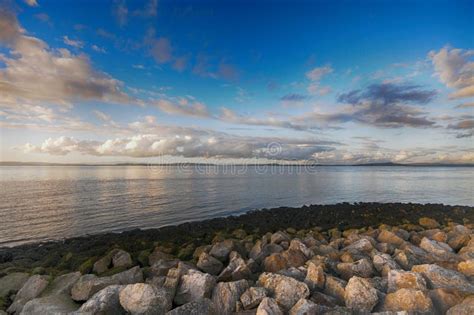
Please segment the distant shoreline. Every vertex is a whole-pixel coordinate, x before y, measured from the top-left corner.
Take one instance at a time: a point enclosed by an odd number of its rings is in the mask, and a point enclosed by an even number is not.
[[[408,164],[387,162],[379,163],[351,164],[322,164],[300,163],[302,164],[294,163],[247,163],[224,163],[220,164],[216,163],[156,163],[106,163],[102,164],[98,163],[59,163],[37,162],[27,162],[6,161],[0,162],[0,166],[143,166],[154,167],[167,166],[165,167],[174,166],[283,166],[287,167],[291,166],[306,167],[378,167],[382,166],[403,167],[474,167],[474,163],[453,164],[435,163],[406,163]]]

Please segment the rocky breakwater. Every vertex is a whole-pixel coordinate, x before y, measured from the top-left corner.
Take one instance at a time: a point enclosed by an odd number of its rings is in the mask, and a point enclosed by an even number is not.
[[[134,258],[124,250],[115,249],[94,260],[89,273],[73,272],[54,277],[44,274],[10,273],[0,279],[0,313],[25,314],[253,314],[261,315],[288,314],[474,314],[474,225],[466,221],[461,224],[452,222],[442,225],[433,219],[421,218],[417,224],[404,224],[396,226],[381,225],[377,228],[367,228],[342,230],[334,229],[324,230],[318,227],[297,230],[290,228],[261,236],[253,235],[238,229],[232,232],[232,238],[215,237],[213,243],[195,248],[191,260],[183,261],[170,254],[165,247],[159,246]]]

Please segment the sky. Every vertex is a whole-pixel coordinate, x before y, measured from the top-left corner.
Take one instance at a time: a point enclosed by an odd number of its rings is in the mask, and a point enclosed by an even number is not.
[[[0,161],[79,163],[153,163],[186,162],[235,163],[259,162],[342,164],[382,162],[409,163],[474,163],[474,1],[223,1],[199,1],[127,0],[95,1],[0,0]]]

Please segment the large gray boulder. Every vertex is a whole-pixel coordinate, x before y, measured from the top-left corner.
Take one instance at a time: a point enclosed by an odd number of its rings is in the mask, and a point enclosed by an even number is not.
[[[120,291],[125,287],[121,285],[112,285],[103,289],[96,293],[86,302],[82,305],[78,311],[79,314],[83,313],[98,314],[125,314],[125,311],[121,305],[119,299],[119,295]]]
[[[236,302],[238,302],[240,297],[249,287],[247,280],[238,280],[240,281],[226,282],[219,282],[215,287],[212,294],[212,301],[214,306],[219,313],[224,315],[233,313],[236,309]]]
[[[169,310],[167,305],[171,305],[169,297],[164,290],[145,283],[137,283],[135,284],[126,285],[120,292],[119,297],[120,303],[125,310],[132,315],[145,314],[158,314],[156,315],[164,314]]]
[[[367,279],[354,276],[355,277],[350,278],[345,288],[345,303],[347,307],[356,311],[363,312],[371,312],[372,310],[378,302],[378,297],[377,290],[372,286],[371,282]]]
[[[111,285],[115,284],[111,277],[100,277],[100,278],[95,275],[91,274],[86,274],[81,277],[74,285],[71,290],[71,295],[73,300],[78,301],[86,301],[96,293],[101,290]]]
[[[323,310],[327,310],[325,308],[319,305],[318,305],[311,301],[306,299],[301,299],[289,310],[289,315],[303,315],[318,314],[322,314]]]
[[[81,272],[73,272],[59,276],[52,281],[46,289],[42,292],[42,296],[61,294],[65,294],[69,295],[71,294],[71,290],[75,283],[79,280],[81,276]]]
[[[467,292],[474,293],[474,284],[469,281],[464,275],[454,270],[446,269],[434,264],[426,264],[422,265],[417,265],[412,268],[412,271],[420,273],[424,276],[428,284],[432,289],[441,288],[456,289]]]
[[[223,265],[221,261],[214,257],[203,251],[200,255],[197,263],[197,267],[204,272],[208,273],[212,275],[217,275],[222,271],[223,267]]]
[[[22,287],[17,293],[13,302],[8,309],[7,312],[12,313],[20,313],[27,302],[38,297],[49,284],[49,277],[42,275],[34,275],[29,277]]]
[[[0,298],[4,298],[9,296],[10,294],[15,293],[21,289],[26,282],[30,276],[28,273],[16,272],[7,275],[1,278],[0,279]]]
[[[295,303],[300,299],[309,297],[310,293],[308,286],[304,283],[296,280],[290,277],[272,273],[265,273],[267,272],[261,274],[258,280],[259,285],[266,288],[269,292],[269,296],[273,297],[277,302],[280,305],[287,311],[292,308]]]
[[[33,299],[27,302],[24,306],[20,314],[23,315],[54,314],[68,314],[77,310],[79,306],[71,299],[69,295],[62,293]]]
[[[282,315],[285,313],[283,313],[275,299],[270,298],[266,297],[262,301],[257,309],[256,314],[257,315]]]
[[[119,267],[128,268],[132,266],[133,262],[130,254],[127,252],[123,250],[118,250],[112,257],[112,265],[115,267]]]
[[[264,298],[267,297],[267,291],[265,288],[261,287],[251,287],[248,289],[241,295],[240,300],[244,309],[247,310],[257,307]]]
[[[388,292],[391,293],[403,288],[412,289],[422,290],[423,291],[427,289],[426,281],[420,273],[404,271],[402,270],[393,270],[388,273]]]
[[[175,295],[174,300],[175,304],[181,305],[204,298],[210,298],[213,289],[216,283],[216,279],[211,275],[195,270],[191,269],[181,276],[181,280]]]

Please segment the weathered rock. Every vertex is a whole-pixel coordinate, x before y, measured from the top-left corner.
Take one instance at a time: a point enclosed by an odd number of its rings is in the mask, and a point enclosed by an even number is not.
[[[77,310],[79,306],[73,302],[69,295],[62,293],[64,294],[57,294],[33,299],[26,303],[23,308],[20,314],[23,315],[54,314],[68,314]]]
[[[250,259],[251,258],[258,263],[260,263],[264,261],[264,259],[272,254],[281,252],[284,250],[280,245],[274,244],[264,244],[260,241],[257,241],[257,242],[252,249],[249,254]]]
[[[158,247],[154,249],[154,250],[148,257],[149,265],[152,266],[160,260],[173,260],[174,258],[172,255],[162,252],[159,247]]]
[[[294,268],[296,267],[289,267],[291,268],[284,269],[277,272],[279,274],[293,278],[299,281],[304,282],[305,278],[306,278],[307,270],[304,269],[304,267]]]
[[[69,295],[71,294],[71,290],[75,283],[79,280],[81,276],[81,272],[73,272],[71,273],[65,274],[58,277],[53,280],[46,289],[42,292],[42,296],[51,295],[61,294],[65,294]]]
[[[283,311],[280,308],[276,301],[276,300],[266,297],[268,298],[264,298],[257,309],[256,315],[283,315]]]
[[[131,257],[129,253],[123,250],[119,250],[113,255],[112,259],[112,263],[114,267],[118,267],[127,268],[131,267],[133,264],[132,258]]]
[[[274,253],[265,258],[263,263],[263,267],[265,271],[270,272],[276,272],[283,269],[287,268],[287,261],[285,257],[280,253]]]
[[[219,314],[215,309],[210,299],[204,298],[198,300],[187,303],[170,311],[165,314],[167,315],[215,315]]]
[[[271,240],[270,238],[271,243],[278,244],[284,241],[289,242],[290,242],[291,238],[290,237],[287,233],[280,231],[277,232],[271,235]]]
[[[15,296],[15,298],[13,302],[8,309],[7,312],[12,313],[20,313],[26,303],[31,300],[39,296],[42,292],[47,286],[49,282],[49,277],[40,275],[34,275],[29,277],[22,287]]]
[[[133,284],[127,285],[120,291],[119,296],[120,303],[126,311],[132,314],[165,314],[169,309],[166,307],[171,304],[167,295],[164,290],[155,287],[149,284],[142,283]]]
[[[99,274],[103,273],[109,269],[112,263],[112,259],[111,255],[106,255],[95,262],[93,266],[93,272],[97,274]]]
[[[111,285],[101,290],[96,293],[87,301],[82,305],[78,311],[79,314],[83,313],[98,314],[123,314],[126,312],[123,308],[120,303],[119,297],[120,291],[125,287],[121,285]]]
[[[461,304],[458,304],[449,309],[446,314],[449,315],[470,315],[474,314],[474,296],[470,296],[465,298]]]
[[[231,252],[229,256],[230,260],[228,265],[219,275],[217,280],[218,282],[223,281],[229,281],[233,280],[234,281],[250,278],[252,273],[250,269],[239,253],[235,252]]]
[[[23,286],[29,278],[30,276],[29,274],[20,272],[15,272],[7,275],[1,278],[0,279],[0,298],[4,298],[8,296],[13,293],[15,293],[23,287]]]
[[[325,284],[325,275],[324,271],[322,267],[310,261],[308,264],[308,267],[306,277],[304,281],[308,286],[311,290],[319,289],[323,289]]]
[[[347,286],[347,282],[341,279],[331,276],[327,275],[326,277],[325,286],[323,292],[335,298],[338,302],[339,303],[344,303],[345,289],[346,284]]]
[[[454,233],[452,234],[448,233],[448,240],[447,242],[450,247],[454,250],[458,250],[463,247],[469,242],[470,238],[469,234]]]
[[[308,259],[304,253],[298,250],[289,249],[281,253],[282,257],[286,260],[286,263],[288,267],[298,267],[303,266]]]
[[[401,289],[393,293],[386,294],[385,300],[383,304],[383,309],[387,311],[405,311],[412,312],[429,313],[429,314],[434,312],[433,304],[431,300],[427,294],[422,291],[413,289]]]
[[[111,277],[102,277],[100,278],[95,275],[91,274],[87,274],[82,276],[81,276],[79,280],[75,283],[71,290],[71,295],[73,300],[78,301],[86,301],[96,293],[101,290],[110,285],[117,284],[113,281]]]
[[[221,242],[214,244],[209,253],[212,256],[223,262],[227,261],[229,254],[235,249],[236,245],[234,240],[233,240],[228,239]]]
[[[444,314],[452,307],[462,302],[466,294],[463,294],[457,290],[441,289],[435,289],[429,291],[429,295],[436,309],[439,313]]]
[[[301,240],[297,239],[294,239],[290,242],[288,250],[289,249],[291,251],[298,251],[304,254],[306,258],[306,260],[310,259],[314,254],[311,249],[308,248]]]
[[[143,282],[143,273],[139,266],[136,266],[132,268],[122,272],[116,274],[110,277],[113,284],[118,284],[122,285],[138,283],[139,282]]]
[[[212,247],[212,245],[203,245],[196,248],[193,254],[193,258],[195,259],[199,259],[199,258],[203,251],[204,252],[209,253]]]
[[[259,285],[263,286],[269,291],[269,295],[273,297],[285,310],[289,310],[298,300],[302,298],[306,298],[310,295],[310,291],[308,287],[305,283],[301,282],[289,277],[272,273],[265,272],[261,274],[258,280]]]
[[[350,278],[345,288],[345,303],[348,308],[359,311],[366,312],[370,312],[374,308],[378,301],[377,291],[367,279],[355,276]]]
[[[210,255],[205,252],[202,252],[197,263],[197,267],[203,271],[210,274],[214,275],[218,275],[222,270],[223,266],[222,262]]]
[[[390,255],[383,253],[385,254],[377,254],[373,256],[373,264],[375,269],[383,276],[387,276],[390,271],[392,270],[401,269],[399,265],[394,261]]]
[[[177,267],[180,261],[176,259],[158,259],[160,260],[155,260],[153,265],[150,268],[150,272],[154,277],[159,276],[165,276],[167,275],[169,270]]]
[[[459,272],[460,272],[466,276],[469,277],[474,277],[474,259],[470,259],[459,263],[457,267]]]
[[[352,251],[352,250],[356,251],[369,253],[370,252],[374,249],[372,242],[368,241],[370,240],[366,238],[362,238],[347,246],[342,250],[348,251]]]
[[[323,310],[326,310],[326,308],[320,306],[309,300],[305,299],[301,299],[289,310],[289,315],[307,315],[318,314],[322,313]]]
[[[261,287],[251,287],[248,289],[241,295],[240,300],[245,310],[252,309],[258,306],[262,300],[266,297],[267,297],[267,291],[265,288]]]
[[[216,279],[212,276],[193,269],[187,271],[181,278],[174,300],[175,304],[181,305],[204,298],[211,298],[212,289],[215,287]]]
[[[409,289],[426,290],[427,288],[426,282],[421,274],[414,272],[410,272],[399,270],[393,270],[388,273],[388,292],[391,293],[403,288]]]
[[[236,302],[238,302],[240,297],[249,287],[247,280],[238,280],[240,281],[228,282],[219,282],[214,289],[212,295],[212,301],[216,308],[218,307],[219,314],[230,314],[235,311]]]
[[[420,273],[425,277],[430,288],[434,289],[438,288],[455,289],[468,292],[474,292],[474,285],[468,281],[464,275],[456,271],[451,270],[443,268],[439,266],[432,264],[426,264],[422,265],[417,265],[412,268],[412,271]]]
[[[397,235],[394,233],[388,230],[382,230],[379,234],[377,239],[378,239],[379,242],[392,244],[396,246],[398,246],[402,245],[405,241]]]
[[[338,302],[336,298],[333,297],[320,292],[313,292],[313,293],[310,298],[310,300],[319,305],[324,306],[329,308],[333,308],[337,306]]]
[[[439,227],[440,226],[438,222],[435,220],[431,218],[425,217],[421,217],[418,222],[420,226],[421,226],[427,229],[434,229]]]
[[[392,255],[395,250],[396,247],[392,244],[386,243],[377,243],[376,245],[376,249],[381,252],[387,254]]]
[[[457,258],[452,251],[451,247],[447,244],[428,239],[429,238],[423,237],[420,243],[420,248],[421,248],[429,253],[433,254],[435,256],[439,259],[444,260],[457,259]]]
[[[343,279],[347,280],[354,276],[360,276],[358,277],[368,278],[374,276],[374,269],[372,263],[368,259],[364,258],[357,261],[353,263],[339,263],[337,266],[338,271]]]

